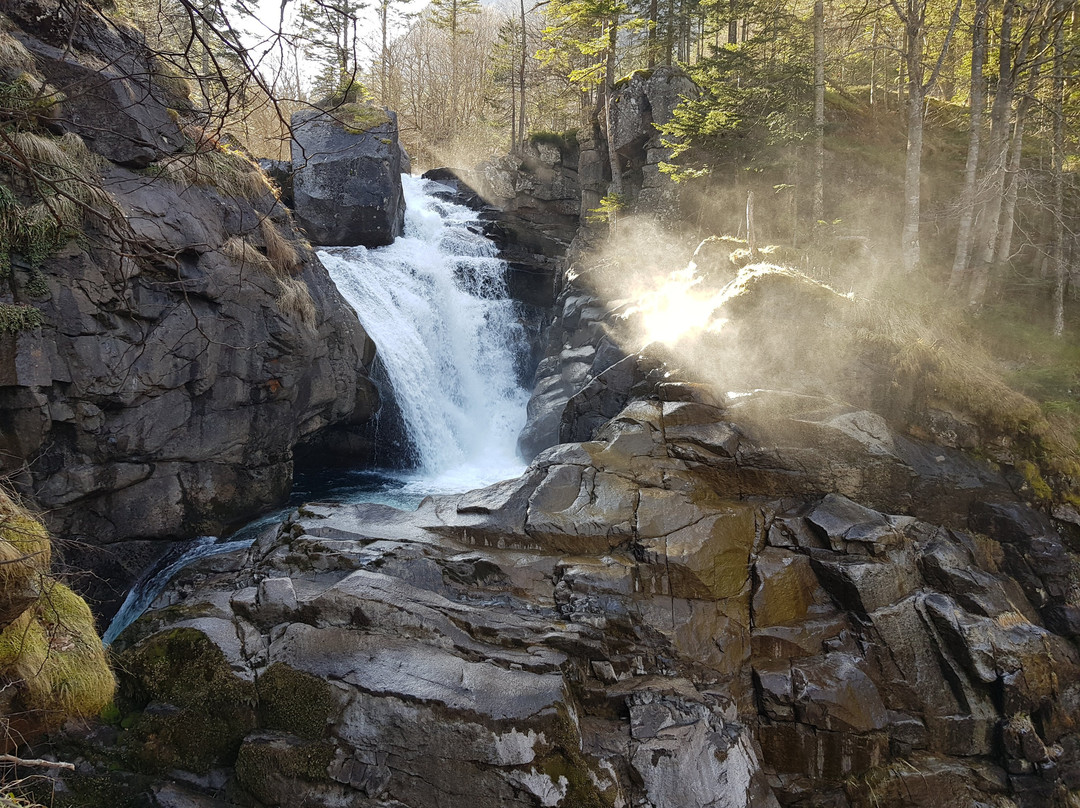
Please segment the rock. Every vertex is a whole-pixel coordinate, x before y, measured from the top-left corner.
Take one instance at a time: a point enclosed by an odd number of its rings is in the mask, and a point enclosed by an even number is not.
[[[356,103],[325,111],[306,110],[295,113],[291,121],[294,201],[298,222],[314,243],[322,245],[360,245],[371,247],[389,244],[403,232],[405,206],[400,177],[402,169],[396,114]]]
[[[7,11],[18,27],[13,35],[35,56],[37,65],[49,83],[63,92],[64,101],[50,123],[59,130],[79,134],[93,151],[120,165],[139,169],[164,156],[179,152],[185,141],[169,107],[188,103],[186,98],[172,99],[158,81],[148,80],[159,72],[160,58],[153,55],[136,29],[106,21],[95,9],[73,15],[65,5],[55,0],[33,0],[12,5]]]
[[[214,154],[253,181],[243,194],[211,171],[192,184],[181,175],[155,180],[128,168],[162,158],[195,159],[173,154],[182,143],[163,69],[133,30],[107,22],[90,8],[69,19],[66,5],[35,0],[12,10],[17,35],[36,56],[37,70],[62,78],[69,97],[53,128],[79,135],[100,162],[100,184],[116,206],[109,222],[88,217],[84,237],[66,244],[39,267],[45,292],[34,301],[45,321],[39,329],[2,340],[5,356],[0,365],[0,407],[9,418],[0,434],[0,474],[18,473],[20,491],[47,514],[50,529],[70,542],[63,563],[84,573],[81,586],[105,616],[113,613],[133,579],[169,547],[196,534],[216,534],[284,500],[291,485],[294,447],[336,426],[361,435],[380,402],[369,376],[375,347],[255,167],[232,151]],[[118,228],[125,233],[123,249],[115,246]],[[354,444],[361,457],[371,439]],[[16,276],[27,271],[16,259]]]
[[[291,161],[266,159],[259,159],[258,164],[268,178],[274,182],[280,191],[281,202],[290,208],[294,208],[294,173]]]

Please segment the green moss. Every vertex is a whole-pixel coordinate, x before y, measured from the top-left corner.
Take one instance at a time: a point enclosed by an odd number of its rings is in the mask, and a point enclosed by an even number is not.
[[[0,303],[0,333],[7,333],[14,334],[25,331],[31,331],[43,325],[44,319],[41,311],[32,305]]]
[[[600,791],[590,774],[590,768],[587,760],[581,752],[577,729],[567,710],[560,706],[555,727],[551,731],[551,746],[547,753],[541,756],[537,761],[539,769],[555,783],[559,784],[561,778],[565,779],[567,791],[562,804],[579,808],[613,808],[615,794]]]
[[[121,674],[121,698],[117,706],[123,711],[143,711],[133,723],[128,746],[135,764],[146,771],[160,771],[178,767],[201,773],[216,765],[229,764],[234,760],[243,738],[256,725],[254,684],[243,680],[233,674],[221,650],[203,632],[190,628],[177,628],[153,636],[137,647],[124,651],[117,661]]]
[[[282,798],[278,785],[282,781],[294,781],[319,782],[329,780],[327,770],[334,756],[334,745],[327,741],[304,741],[286,736],[260,736],[245,741],[236,759],[236,772],[238,781],[258,799],[265,802],[276,802]]]
[[[544,144],[556,146],[562,152],[569,152],[576,148],[578,144],[577,140],[578,128],[572,128],[562,132],[547,130],[537,130],[529,133],[529,141],[534,144]]]
[[[390,121],[388,114],[384,110],[367,103],[358,102],[344,104],[328,111],[333,118],[341,123],[347,132],[358,135],[363,134]]]
[[[0,677],[17,687],[21,706],[36,716],[36,724],[54,725],[69,717],[88,717],[97,715],[111,700],[116,685],[95,631],[93,617],[87,604],[66,586],[45,578],[41,596],[36,603],[0,632]]]
[[[53,792],[49,786],[49,781],[39,782],[36,796],[43,804],[56,808],[138,808],[147,804],[146,792],[150,784],[143,778],[136,776],[119,777],[101,774],[87,775],[76,773],[64,776],[65,791]]]
[[[259,723],[264,728],[283,731],[307,739],[316,739],[323,736],[332,710],[330,687],[325,681],[309,674],[297,671],[281,663],[274,663],[257,681]]]
[[[1045,502],[1049,502],[1053,500],[1053,492],[1050,486],[1043,477],[1037,465],[1030,461],[1025,460],[1018,463],[1017,469],[1021,474],[1030,488],[1034,496],[1039,500]]]

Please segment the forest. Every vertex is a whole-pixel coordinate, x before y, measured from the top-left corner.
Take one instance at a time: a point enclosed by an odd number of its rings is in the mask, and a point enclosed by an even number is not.
[[[1055,335],[1063,331],[1070,276],[1077,255],[1078,11],[1074,3],[909,0],[871,3],[684,0],[551,0],[482,5],[476,0],[437,0],[422,8],[392,0],[376,3],[305,1],[271,10],[245,3],[160,1],[156,7],[116,0],[115,12],[139,25],[169,71],[192,84],[191,106],[237,136],[257,157],[284,157],[288,113],[306,103],[354,92],[399,113],[403,144],[420,170],[439,165],[468,166],[501,153],[519,152],[530,139],[603,127],[607,99],[625,76],[660,65],[678,65],[702,88],[662,130],[672,154],[662,169],[706,200],[757,187],[767,238],[796,246],[837,236],[873,243],[876,263],[886,259],[897,273],[920,272],[977,310],[1019,290],[1047,308]],[[693,215],[704,234],[738,222],[730,216],[715,221],[701,208]]]
[[[1080,789],[1080,4],[1056,0],[13,0],[0,4],[0,808],[392,806],[415,808],[713,808],[1076,808]]]

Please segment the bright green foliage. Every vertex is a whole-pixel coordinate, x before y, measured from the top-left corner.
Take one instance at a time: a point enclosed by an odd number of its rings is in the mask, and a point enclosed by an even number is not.
[[[685,101],[676,108],[673,118],[660,128],[666,145],[673,149],[671,161],[660,168],[677,180],[707,173],[718,165],[736,163],[743,168],[776,162],[782,148],[804,138],[810,130],[813,81],[811,64],[798,55],[764,64],[757,64],[754,41],[718,49],[713,56],[691,67],[690,74],[703,90],[698,98]]]
[[[609,223],[618,216],[618,212],[626,207],[626,200],[624,196],[619,194],[609,193],[602,198],[598,207],[589,211],[588,220],[595,223]]]

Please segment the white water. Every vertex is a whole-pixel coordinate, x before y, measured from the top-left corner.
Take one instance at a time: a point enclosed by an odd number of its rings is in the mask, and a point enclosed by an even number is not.
[[[318,255],[378,347],[404,420],[417,467],[414,479],[405,487],[428,492],[467,490],[521,474],[523,467],[516,450],[517,436],[524,424],[528,393],[518,385],[515,374],[515,348],[525,341],[505,286],[505,262],[497,258],[494,245],[478,232],[476,214],[468,208],[436,198],[429,191],[446,186],[406,175],[402,177],[406,201],[405,234],[389,246],[371,250],[360,247],[326,249]]]
[[[355,485],[319,482],[316,490],[294,492],[306,499],[323,498],[349,502],[375,501],[402,507],[413,507],[423,494],[469,490],[521,474],[524,466],[516,452],[516,439],[525,422],[528,394],[515,380],[515,351],[525,340],[505,285],[505,262],[497,258],[494,245],[479,233],[474,211],[435,197],[429,191],[445,186],[403,174],[407,208],[405,234],[390,246],[369,250],[362,247],[325,249],[318,255],[374,341],[391,382],[415,454],[416,470],[406,475],[360,472]],[[226,541],[200,536],[180,551],[169,554],[135,584],[102,638],[108,645],[150,606],[177,572],[196,560],[249,546],[263,529],[280,521],[289,508],[254,521]]]

